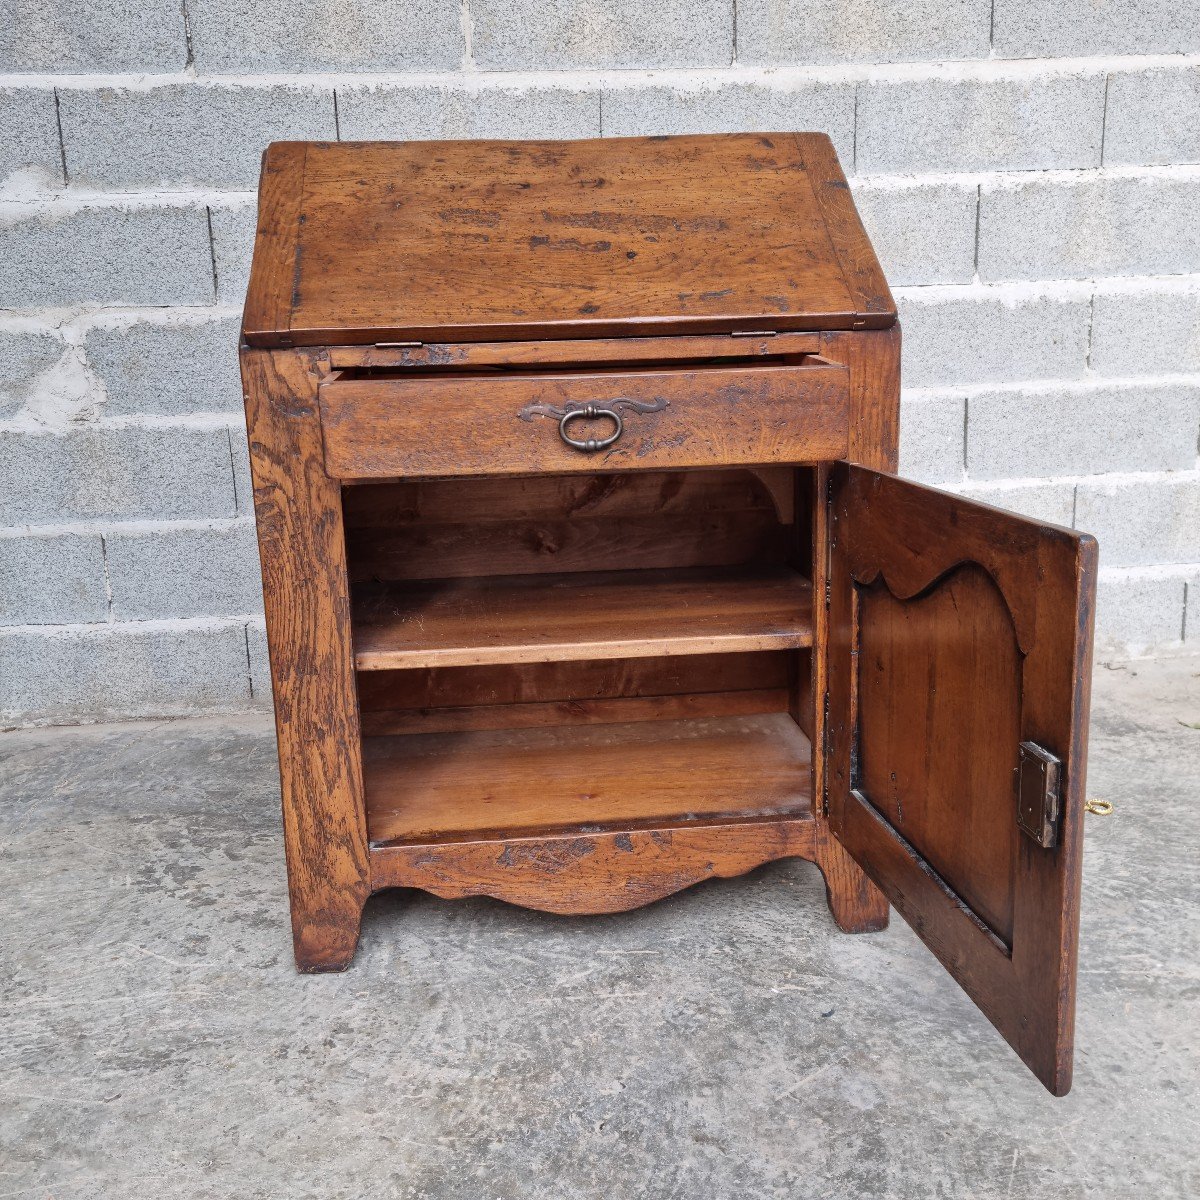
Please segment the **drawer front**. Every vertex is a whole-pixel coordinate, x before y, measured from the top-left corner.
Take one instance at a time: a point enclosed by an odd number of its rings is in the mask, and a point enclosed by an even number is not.
[[[340,479],[551,473],[817,461],[845,457],[848,447],[848,371],[842,366],[811,360],[799,364],[661,369],[622,372],[516,373],[360,378],[333,376],[321,385],[320,400],[327,472]]]

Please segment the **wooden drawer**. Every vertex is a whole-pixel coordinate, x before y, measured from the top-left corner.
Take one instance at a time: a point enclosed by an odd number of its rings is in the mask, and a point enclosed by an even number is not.
[[[512,372],[357,376],[347,372],[331,376],[319,389],[326,469],[334,478],[349,479],[702,467],[780,462],[801,463],[845,457],[848,447],[848,370],[820,359],[807,357],[799,362],[764,365],[661,367],[632,371]]]

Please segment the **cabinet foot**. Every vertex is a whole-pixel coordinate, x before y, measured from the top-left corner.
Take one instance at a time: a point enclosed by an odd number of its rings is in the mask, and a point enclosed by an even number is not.
[[[362,913],[362,904],[343,900],[332,915],[328,909],[310,918],[304,912],[292,910],[294,952],[297,969],[303,973],[323,973],[345,971],[350,965],[357,949]]]
[[[847,853],[827,829],[817,848],[816,862],[824,877],[828,904],[835,923],[843,932],[852,933],[876,932],[886,928],[889,920],[889,906],[885,897]]]

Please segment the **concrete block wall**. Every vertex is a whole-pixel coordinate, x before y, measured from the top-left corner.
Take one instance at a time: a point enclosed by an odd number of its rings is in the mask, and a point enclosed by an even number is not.
[[[254,228],[254,190],[262,147],[278,138],[578,137],[755,129],[822,129],[833,137],[897,294],[905,329],[902,469],[911,476],[1098,535],[1102,542],[1099,624],[1102,657],[1200,647],[1200,12],[1161,0],[663,0],[211,0],[93,0],[87,5],[0,0],[0,643],[0,723],[88,720],[262,707],[270,698],[234,344]]]

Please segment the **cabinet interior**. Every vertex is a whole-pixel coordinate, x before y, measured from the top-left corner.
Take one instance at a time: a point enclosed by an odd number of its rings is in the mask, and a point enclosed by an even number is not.
[[[802,468],[771,466],[688,471],[397,481],[344,487],[343,500],[369,836],[374,846],[516,834],[812,815],[812,471]]]

